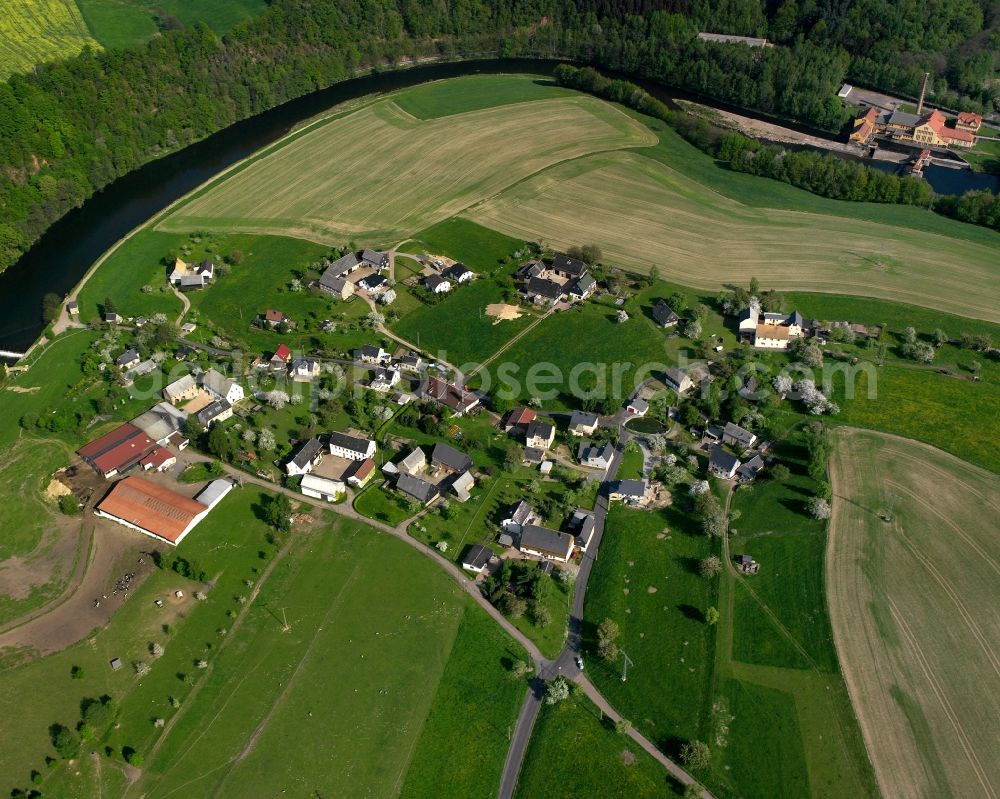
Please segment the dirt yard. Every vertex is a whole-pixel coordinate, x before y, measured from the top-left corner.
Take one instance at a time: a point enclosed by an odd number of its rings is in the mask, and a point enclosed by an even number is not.
[[[485,311],[487,315],[494,319],[494,324],[498,324],[503,321],[509,321],[518,319],[523,315],[519,307],[514,305],[495,303],[486,306]]]

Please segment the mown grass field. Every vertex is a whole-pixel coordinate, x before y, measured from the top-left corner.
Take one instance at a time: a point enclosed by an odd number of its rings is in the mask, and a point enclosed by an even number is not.
[[[583,390],[619,399],[629,396],[636,386],[637,368],[658,363],[661,370],[673,362],[667,355],[666,340],[649,319],[637,312],[625,323],[616,322],[617,308],[609,304],[591,301],[567,311],[557,312],[546,318],[508,348],[488,367],[495,386],[501,382],[509,386],[516,397],[526,400],[535,395],[544,400],[546,408],[578,407],[578,402],[570,392],[575,382]],[[593,369],[581,365],[594,364]],[[476,375],[478,381],[486,378]]]
[[[160,224],[162,230],[215,229],[283,233],[335,244],[352,238],[369,243],[397,241],[456,214],[467,206],[555,163],[597,151],[656,143],[650,130],[613,107],[587,96],[563,97],[470,112],[457,117],[419,121],[390,100],[375,103],[335,121],[323,123],[304,135],[297,136],[183,205]]]
[[[526,656],[431,563],[399,543],[359,524],[322,517],[312,529],[301,530],[242,615],[236,595],[251,595],[244,578],[256,584],[274,551],[256,514],[262,495],[249,489],[232,493],[177,550],[216,578],[206,602],[189,600],[168,636],[159,626],[164,617],[151,600],[182,586],[190,597],[192,585],[171,572],[155,572],[106,629],[62,653],[5,671],[2,690],[6,719],[0,765],[5,784],[25,784],[33,766],[46,773],[45,794],[72,797],[121,794],[122,780],[115,753],[130,745],[146,756],[135,786],[145,795],[232,796],[290,793],[333,795],[396,794],[410,781],[409,795],[426,795],[427,777],[448,762],[452,797],[495,793],[506,749],[506,728],[515,719],[524,687],[505,678],[509,662]],[[82,758],[78,774],[61,766],[49,772],[41,761],[50,751],[48,725],[78,719],[80,698],[108,692],[122,705],[118,726],[98,743],[112,747],[112,760]],[[128,667],[112,673],[108,659],[148,660],[149,641],[161,642],[165,652],[140,679]],[[83,666],[84,679],[70,681],[70,666]],[[170,722],[161,732],[151,722],[156,716]],[[454,763],[457,750],[467,757],[463,768]],[[208,669],[195,669],[194,660],[207,659]],[[410,778],[416,751],[424,753]],[[181,700],[176,711],[167,700],[170,695]]]
[[[1000,632],[996,608],[1000,574],[995,518],[1000,509],[1000,479],[926,445],[876,433],[846,429],[839,431],[831,468],[835,505],[827,560],[829,601],[833,627],[846,678],[883,796],[989,796],[999,792],[1000,744],[993,731],[1000,709],[1000,698],[992,687],[997,681]],[[891,507],[891,522],[880,518]]]
[[[471,75],[425,83],[400,93],[396,102],[406,112],[420,119],[431,119],[538,99],[545,99],[575,95],[574,90],[558,86],[552,79],[527,75]]]
[[[489,304],[503,302],[502,289],[490,278],[482,278],[454,288],[448,296],[439,302],[423,305],[404,316],[390,326],[394,333],[414,343],[435,358],[439,357],[457,365],[482,362],[538,318],[530,311],[524,308],[520,319],[497,321],[484,312]]]
[[[713,288],[732,283],[746,284],[754,275],[765,285],[780,289],[858,294],[936,308],[965,316],[1000,321],[1000,294],[994,272],[1000,237],[993,233],[993,246],[898,228],[887,224],[792,210],[755,207],[721,195],[682,172],[638,153],[613,152],[558,165],[467,211],[468,218],[507,234],[526,239],[542,238],[556,247],[567,247],[582,241],[599,243],[610,261],[644,273],[656,266],[663,276],[691,286]]]
[[[157,3],[146,0],[78,0],[80,10],[93,36],[106,48],[115,49],[138,45],[158,34],[158,19],[173,17],[187,27],[200,21],[221,35],[239,23],[262,13],[266,6],[265,0],[214,0],[208,3],[197,0],[163,0]]]
[[[519,778],[515,795],[519,799],[565,796],[592,796],[597,789],[601,796],[637,799],[661,799],[681,796],[680,792],[661,766],[627,736],[617,734],[607,721],[600,718],[600,710],[584,696],[578,695],[554,706],[544,706],[535,725]],[[586,756],[567,757],[567,753],[586,753]]]
[[[37,63],[75,55],[88,45],[95,48],[100,46],[91,34],[74,0],[25,0],[4,3],[0,20],[0,79],[5,79],[11,74],[29,70]]]

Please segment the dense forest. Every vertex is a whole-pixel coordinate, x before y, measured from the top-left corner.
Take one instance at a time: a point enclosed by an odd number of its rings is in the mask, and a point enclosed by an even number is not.
[[[836,131],[846,116],[833,94],[844,77],[914,92],[925,67],[933,71],[936,91],[961,90],[963,102],[978,107],[992,100],[987,82],[997,70],[997,8],[970,0],[905,0],[901,4],[882,0],[787,0],[777,3],[754,0],[324,0],[274,0],[265,13],[220,37],[203,26],[167,31],[139,49],[95,53],[88,51],[66,61],[43,65],[0,84],[0,270],[15,261],[53,221],[111,181],[150,160],[271,107],[346,78],[367,67],[393,64],[406,57],[557,56],[646,77],[740,105]],[[701,30],[768,36],[782,46],[764,49],[705,43],[695,36]]]

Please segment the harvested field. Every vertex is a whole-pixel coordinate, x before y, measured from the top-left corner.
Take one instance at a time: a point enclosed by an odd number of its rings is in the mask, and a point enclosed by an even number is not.
[[[1000,538],[995,521],[1000,510],[1000,478],[928,446],[883,434],[842,429],[831,464],[834,501],[827,558],[828,596],[833,627],[844,674],[884,797],[997,797],[1000,793],[1000,741],[994,732],[1000,713],[1000,621],[996,609],[1000,596]]]
[[[401,239],[450,217],[474,203],[558,162],[598,151],[655,144],[653,132],[614,107],[590,97],[573,96],[475,111],[443,119],[418,120],[387,99],[292,137],[188,202],[158,226],[165,230],[215,229],[286,234],[337,245],[349,239],[383,243]]]
[[[556,166],[467,211],[468,218],[506,234],[527,240],[541,239],[560,249],[585,241],[597,243],[612,261],[640,273],[657,266],[662,277],[696,287],[718,289],[724,284],[746,283],[755,275],[763,285],[777,289],[862,295],[918,305],[992,321],[1000,321],[1000,284],[995,280],[996,250],[986,245],[892,226],[831,215],[748,206],[724,196],[673,169],[636,153],[617,152],[600,154]]]

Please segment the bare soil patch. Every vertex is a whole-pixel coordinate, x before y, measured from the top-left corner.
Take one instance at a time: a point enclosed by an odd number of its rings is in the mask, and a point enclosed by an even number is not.
[[[503,321],[508,321],[520,318],[523,314],[518,306],[499,303],[487,305],[485,309],[486,314],[494,319],[494,324],[498,324]]]

